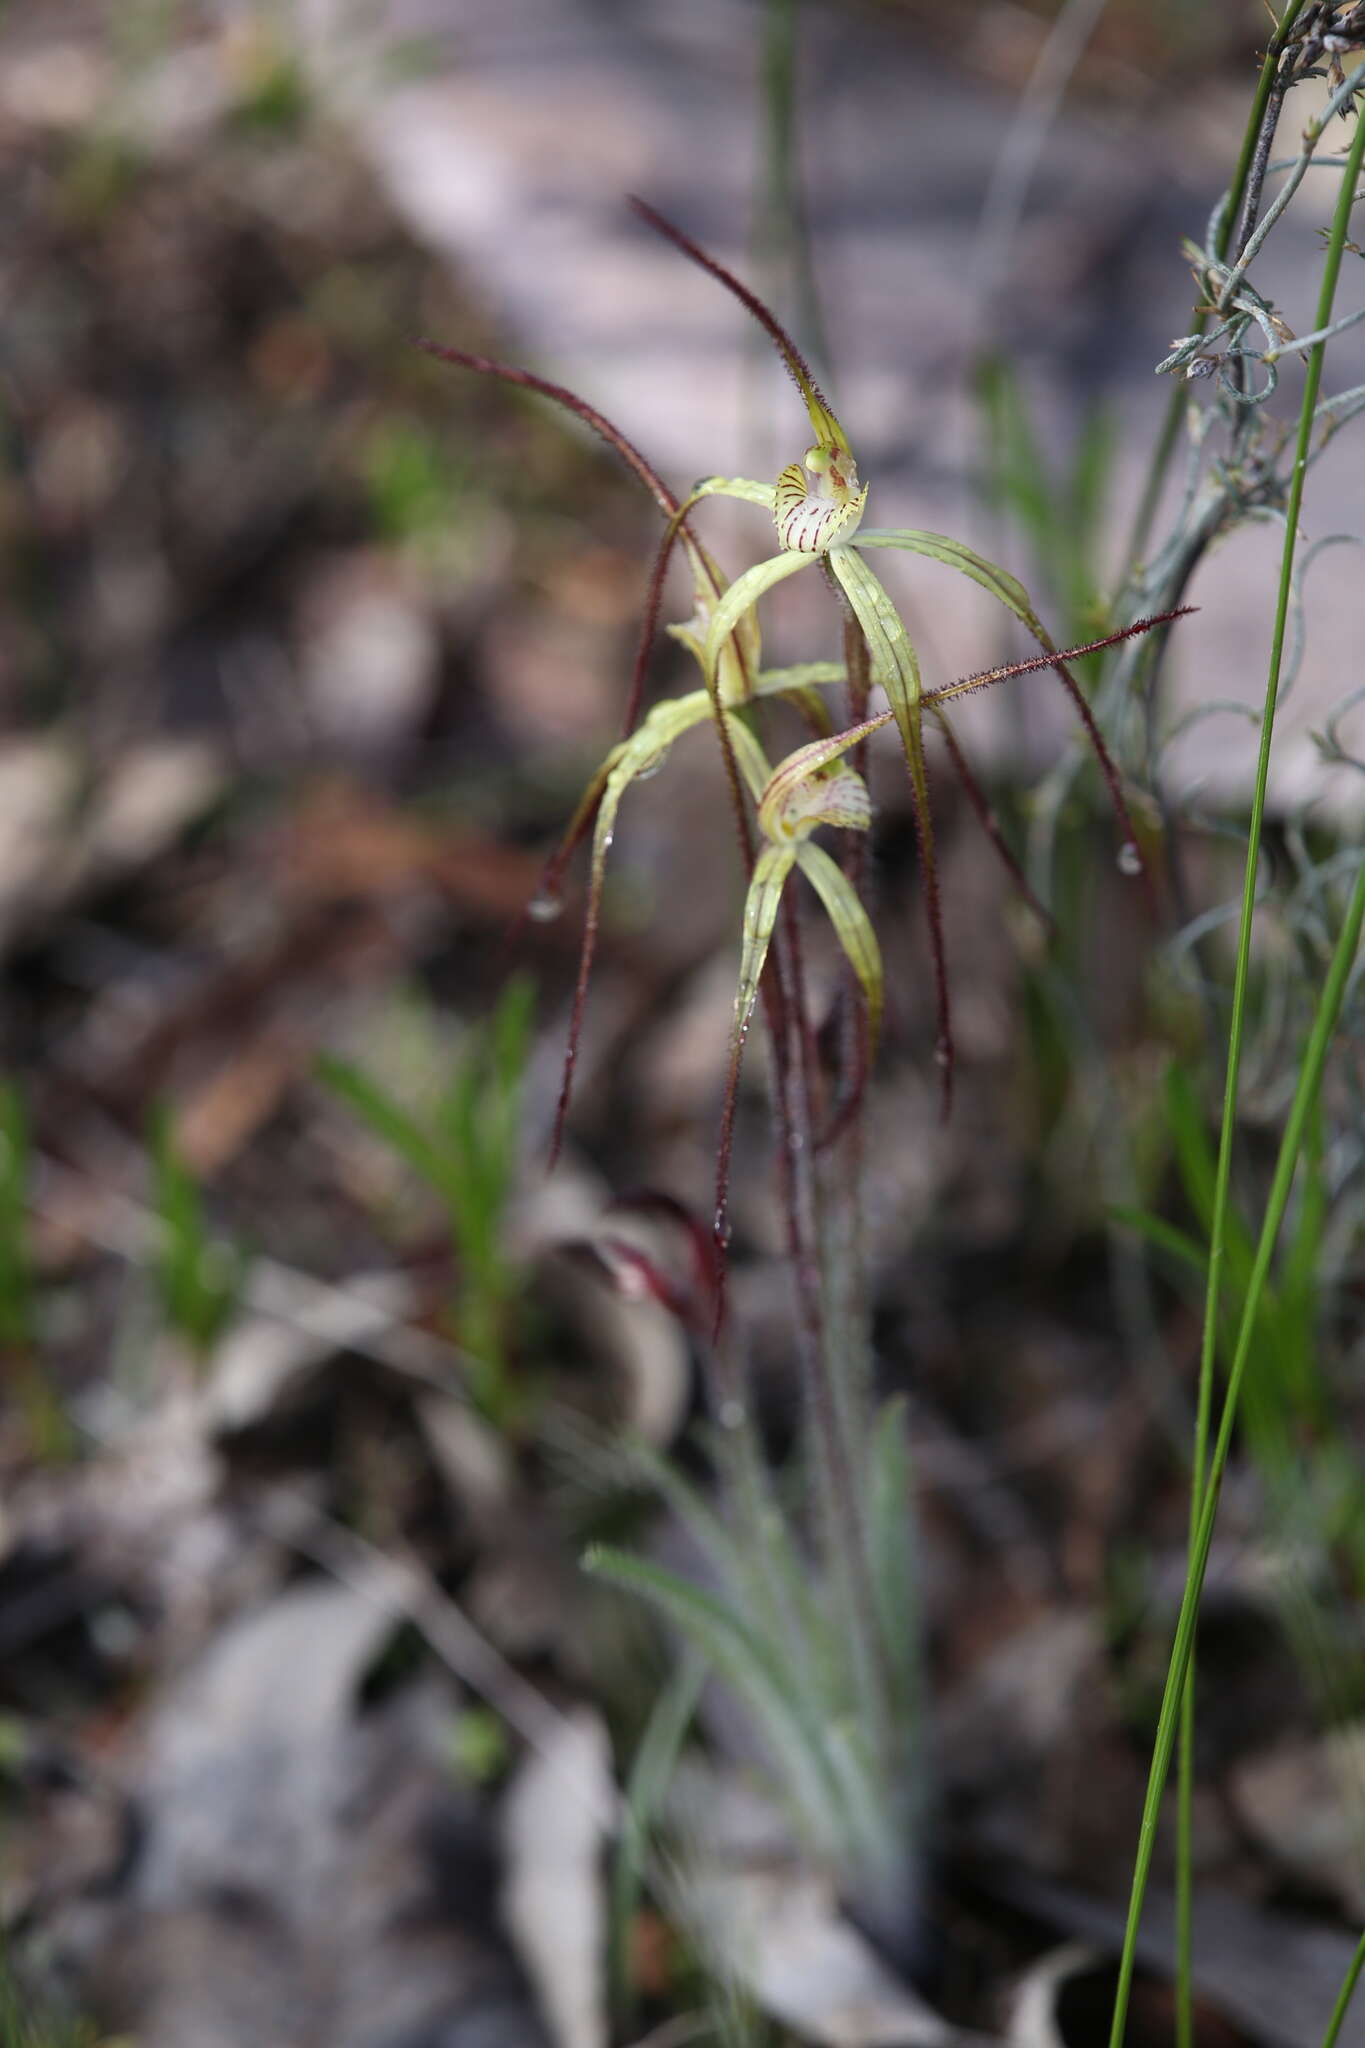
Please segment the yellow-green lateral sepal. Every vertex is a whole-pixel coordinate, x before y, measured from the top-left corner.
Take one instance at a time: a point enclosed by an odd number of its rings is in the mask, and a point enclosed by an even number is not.
[[[911,782],[922,869],[923,888],[937,996],[938,1030],[936,1053],[942,1071],[942,1098],[945,1115],[951,1098],[952,1052],[949,997],[938,883],[935,842],[922,730],[922,682],[918,659],[901,618],[880,583],[854,546],[836,549],[827,557],[849,600],[868,647],[873,677],[885,689],[903,746]]]
[[[703,690],[657,704],[628,739],[618,743],[606,759],[607,772],[594,827],[590,874],[590,899],[594,907],[601,901],[607,852],[612,842],[620,802],[632,780],[658,771],[675,740],[710,717],[712,708],[709,694]]]
[[[727,730],[736,760],[756,805],[760,803],[771,778],[772,771],[760,744],[743,717],[732,716],[727,719]]]
[[[887,547],[909,552],[937,561],[974,581],[1016,616],[1047,651],[1055,651],[1032,605],[1026,588],[1016,577],[953,538],[925,530],[861,530],[856,538],[858,547]]]
[[[819,895],[846,956],[861,987],[867,1008],[870,1049],[875,1050],[879,1035],[883,1008],[884,977],[879,946],[871,922],[851,882],[831,856],[822,847],[807,842],[798,847],[795,860]]]
[[[747,1034],[764,966],[775,925],[783,889],[796,859],[795,846],[767,844],[762,847],[756,858],[744,909],[741,966],[735,1005],[733,1045],[738,1050]]]
[[[761,639],[756,613],[750,609],[735,623],[731,635],[719,653],[714,678],[707,674],[707,638],[724,583],[717,581],[713,590],[697,584],[695,612],[689,621],[669,624],[665,631],[691,653],[723,704],[739,704],[754,693],[761,655]]]
[[[709,687],[714,687],[723,650],[741,622],[765,592],[786,577],[809,564],[813,558],[809,555],[784,553],[755,565],[741,575],[725,592],[716,604],[710,620],[703,652],[703,664]]]
[[[1072,703],[1095,755],[1126,845],[1137,849],[1137,836],[1114,762],[1087,697],[1066,665],[1069,655],[1061,653],[1043,625],[1022,583],[1013,575],[952,538],[923,530],[907,529],[859,532],[856,547],[890,547],[932,558],[968,577],[995,598],[1024,625],[1046,654],[1058,657],[1053,666]],[[939,698],[965,693],[991,679],[988,673],[934,693]],[[1094,644],[1090,648],[1071,652],[1098,651]],[[1142,629],[1150,622],[1138,622]]]
[[[707,718],[711,710],[710,698],[704,690],[697,690],[676,698],[662,700],[652,708],[630,736],[616,745],[608,759],[610,774],[626,782],[642,775],[647,776],[661,767],[667,752],[678,738]]]
[[[694,486],[680,510],[679,517],[685,517],[695,503],[706,496],[719,495],[759,505],[770,510],[774,502],[774,486],[757,480],[713,476],[704,479]]]
[[[754,692],[755,696],[790,693],[801,694],[812,688],[845,681],[846,671],[843,663],[829,662],[810,662],[773,670],[762,670],[757,677]]]
[[[900,616],[878,579],[856,551],[838,548],[829,558],[832,569],[845,591],[868,646],[873,677],[885,690],[899,730],[918,797],[924,775],[921,717],[922,682],[918,659]]]

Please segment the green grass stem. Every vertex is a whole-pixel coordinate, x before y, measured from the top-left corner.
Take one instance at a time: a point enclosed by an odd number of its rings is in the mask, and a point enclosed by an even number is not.
[[[1301,405],[1297,441],[1287,505],[1276,611],[1252,801],[1236,954],[1220,1139],[1213,1200],[1191,1484],[1190,1537],[1192,1555],[1202,1508],[1211,1421],[1222,1282],[1228,1230],[1231,1164],[1235,1133],[1257,882],[1273,728],[1294,586],[1294,564],[1306,472],[1326,348],[1321,340],[1311,349]],[[1192,1659],[1182,1698],[1177,1813],[1177,2048],[1192,2048],[1194,1685]],[[1359,110],[1325,253],[1315,328],[1329,327],[1365,145],[1365,116]],[[1248,1300],[1253,1319],[1256,1304]]]
[[[1348,1968],[1323,2037],[1322,2048],[1335,2048],[1352,1998],[1365,1965],[1365,1933],[1363,1933],[1352,1962]]]
[[[1242,1314],[1219,1429],[1202,1498],[1159,1718],[1142,1818],[1109,2046],[1121,2048],[1125,2032],[1140,1921],[1154,1848],[1161,1801],[1173,1752],[1222,1481],[1247,1364],[1252,1352],[1258,1311],[1301,1152],[1317,1100],[1328,1053],[1365,920],[1365,860],[1358,870],[1346,915],[1317,1008],[1280,1149]]]

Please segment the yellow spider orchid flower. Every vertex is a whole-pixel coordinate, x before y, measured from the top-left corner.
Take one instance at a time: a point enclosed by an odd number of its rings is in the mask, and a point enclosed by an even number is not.
[[[951,1098],[952,1046],[948,983],[922,722],[923,685],[917,652],[899,611],[861,552],[869,548],[894,548],[939,561],[983,587],[1019,620],[1046,652],[1072,699],[1100,764],[1124,837],[1142,867],[1138,840],[1111,757],[1084,696],[1017,578],[950,537],[919,529],[866,530],[862,525],[867,496],[845,431],[792,339],[752,291],[675,225],[639,199],[631,201],[639,215],[733,294],[769,334],[801,394],[817,438],[800,461],[784,468],[773,486],[742,478],[712,477],[698,485],[676,516],[680,521],[703,499],[717,494],[765,506],[773,515],[781,551],[744,572],[714,604],[703,654],[708,688],[717,690],[727,647],[761,597],[780,582],[818,560],[826,562],[867,645],[873,682],[883,687],[900,737],[912,787],[938,1008],[937,1056],[942,1069],[944,1113]]]
[[[845,431],[790,337],[754,293],[674,225],[636,199],[639,214],[734,294],[771,337],[802,395],[816,440],[772,485],[742,478],[708,477],[681,503],[621,431],[577,395],[527,371],[425,340],[419,346],[441,359],[538,392],[573,412],[617,451],[649,491],[668,523],[655,561],[623,736],[599,766],[542,878],[541,902],[555,903],[566,865],[579,841],[592,830],[587,912],[552,1150],[557,1154],[569,1103],[610,848],[621,801],[632,783],[657,770],[678,738],[709,719],[717,726],[751,868],[725,1123],[728,1131],[738,1068],[785,882],[798,866],[819,894],[863,992],[874,1042],[882,1001],[880,954],[855,887],[810,835],[819,823],[865,830],[871,817],[865,786],[841,756],[870,732],[894,720],[910,772],[938,1009],[938,1046],[945,1113],[950,1098],[952,1051],[947,976],[922,723],[925,706],[935,712],[974,807],[1025,894],[1031,894],[960,754],[941,709],[945,699],[1031,669],[1055,667],[1073,697],[1099,759],[1129,843],[1137,846],[1116,771],[1066,661],[1160,622],[1144,621],[1078,649],[1056,650],[1017,579],[949,537],[915,529],[871,531],[861,527],[867,496]],[[1016,616],[1047,652],[925,693],[915,647],[896,607],[860,550],[893,547],[937,560],[976,581]],[[845,679],[845,666],[827,661],[763,671],[756,606],[768,589],[816,561],[825,561],[867,646],[872,681],[885,689],[890,711],[833,736],[819,689]],[[669,559],[675,544],[684,552],[692,584],[693,614],[666,628],[699,662],[703,688],[656,704],[637,726],[638,701]],[[780,551],[728,583],[692,530],[689,516],[704,499],[718,494],[764,507],[773,517]],[[799,704],[821,737],[771,771],[750,728],[734,711],[770,695]],[[762,840],[755,850],[740,785],[748,784]]]

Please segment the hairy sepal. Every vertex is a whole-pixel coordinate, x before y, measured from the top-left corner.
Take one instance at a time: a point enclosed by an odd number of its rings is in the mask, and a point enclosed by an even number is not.
[[[1114,762],[1084,692],[1066,666],[1067,654],[1059,651],[1041,621],[1023,584],[1013,575],[953,538],[922,529],[859,531],[857,547],[891,547],[935,560],[976,582],[1019,619],[1043,649],[1055,658],[1051,663],[1073,703],[1099,765],[1125,844],[1132,846],[1150,891],[1150,883],[1137,834]]]

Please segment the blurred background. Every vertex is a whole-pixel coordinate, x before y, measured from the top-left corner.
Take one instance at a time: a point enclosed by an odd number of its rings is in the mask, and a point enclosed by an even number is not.
[[[811,352],[873,486],[870,520],[956,533],[1026,577],[1064,638],[1116,573],[1170,387],[1152,369],[1192,321],[1187,259],[1234,164],[1268,21],[1260,5],[597,0],[45,0],[0,12],[0,520],[7,570],[0,624],[0,1779],[0,1880],[13,1985],[4,2043],[126,2039],[146,2048],[477,2048],[606,2040],[575,2004],[582,1951],[544,1939],[592,1900],[600,1838],[572,1815],[609,1797],[663,1659],[645,1625],[577,1576],[584,1540],[644,1525],[645,1504],[601,1456],[622,1422],[666,1449],[694,1410],[696,1357],[664,1283],[709,1207],[742,896],[714,752],[700,739],[623,808],[564,1159],[545,1174],[582,911],[516,923],[622,714],[658,518],[612,454],[541,400],[423,356],[419,336],[534,367],[616,420],[678,492],[709,472],[769,477],[805,443],[799,402],[737,305],[628,211],[637,191],[756,284]],[[937,2006],[964,2027],[1003,2029],[1009,1990],[1066,1941],[1112,1952],[1183,1561],[1185,1451],[1201,1283],[1181,1262],[1216,1144],[1217,936],[1236,886],[1281,529],[1267,518],[1201,567],[1161,699],[1167,825],[1183,838],[1188,899],[1156,920],[1120,864],[1097,778],[1080,774],[1063,693],[1034,675],[965,707],[960,730],[1066,928],[1050,948],[954,791],[938,793],[961,1076],[953,1123],[938,1126],[912,825],[894,755],[874,763],[874,869],[891,986],[889,1044],[868,1141],[869,1243],[881,1370],[909,1396],[923,1492],[922,1590],[939,1718],[922,1955]],[[1286,1402],[1265,1396],[1214,1565],[1199,1811],[1206,1896],[1202,2043],[1316,2044],[1361,1911],[1359,1068],[1354,1039],[1276,1311]],[[1361,678],[1352,553],[1311,569],[1308,633],[1273,768],[1272,905],[1247,1084],[1252,1223],[1360,777],[1314,739]],[[785,1429],[792,1313],[755,1059],[734,1184],[733,1316]],[[981,594],[935,572],[900,583],[933,682],[1030,652]],[[631,1922],[637,2035],[686,2008],[694,1968],[653,1908]],[[1266,259],[1276,299],[1309,328],[1328,206],[1309,181]],[[813,576],[771,603],[770,659],[833,657],[838,622]],[[1311,539],[1359,522],[1359,461],[1346,434],[1313,474]],[[726,505],[707,528],[734,569],[766,550],[763,515]],[[536,1742],[568,1753],[592,1800],[526,1785]],[[1140,2037],[1170,2039],[1159,1899]],[[1043,2042],[1104,2038],[1082,1984]],[[647,1249],[630,1299],[602,1247],[624,1229]],[[651,688],[693,687],[681,649],[660,643]],[[1042,854],[1027,788],[1047,773],[1055,793]],[[1365,377],[1354,333],[1331,360],[1334,387]],[[550,1843],[563,1890],[525,1905]],[[812,933],[814,985],[834,993],[836,966]]]

